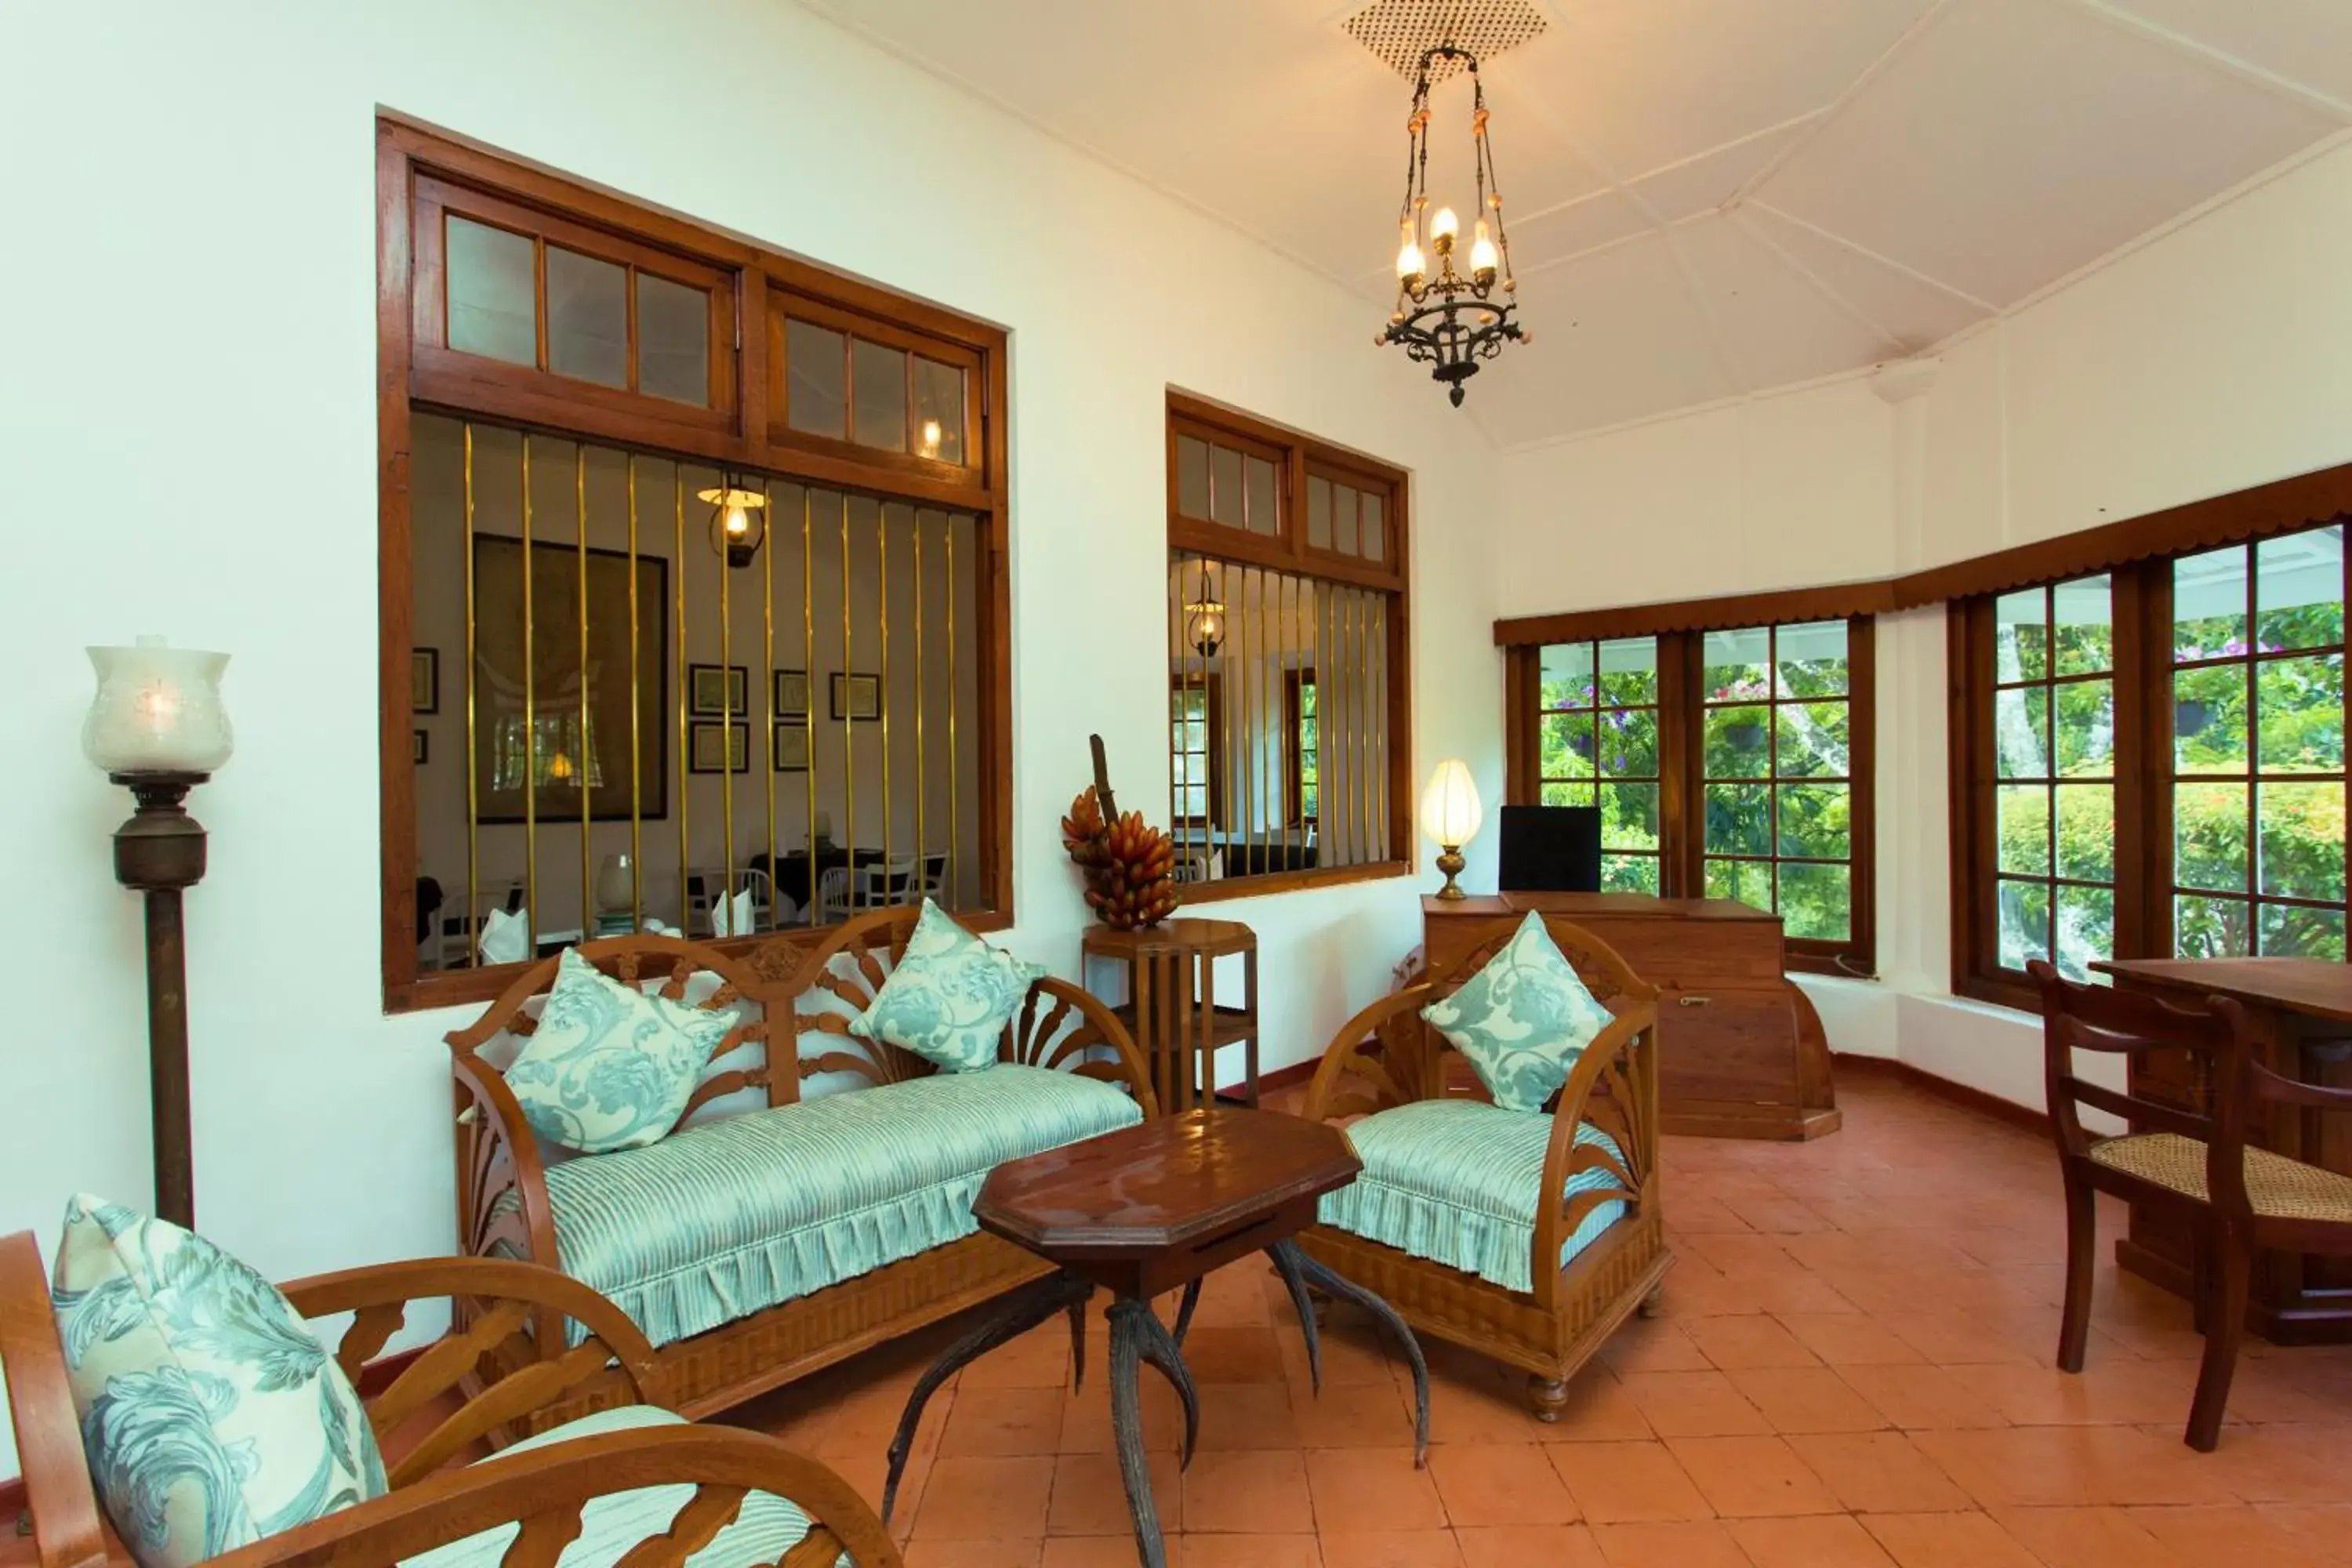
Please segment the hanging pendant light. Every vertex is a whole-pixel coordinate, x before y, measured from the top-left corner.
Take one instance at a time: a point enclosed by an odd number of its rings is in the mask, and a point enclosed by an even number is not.
[[[1464,383],[1508,342],[1532,341],[1514,318],[1516,281],[1510,271],[1502,199],[1494,171],[1486,110],[1475,54],[1449,41],[1431,47],[1421,58],[1408,123],[1408,176],[1399,221],[1400,243],[1395,265],[1400,287],[1395,309],[1376,343],[1402,345],[1411,360],[1432,364],[1433,378],[1448,386],[1449,400],[1458,407],[1465,399]],[[1431,213],[1426,181],[1432,66],[1454,60],[1464,63],[1473,84],[1472,133],[1476,201],[1466,271],[1457,268],[1461,223],[1453,207],[1442,205]]]
[[[1188,641],[1204,658],[1213,657],[1221,647],[1224,633],[1225,605],[1216,597],[1205,561],[1202,567],[1199,597],[1184,605],[1187,614],[1186,633]]]
[[[711,543],[731,568],[740,569],[750,566],[764,541],[767,526],[767,497],[763,489],[752,488],[753,481],[746,476],[724,475],[719,485],[697,491],[698,499],[711,507]]]

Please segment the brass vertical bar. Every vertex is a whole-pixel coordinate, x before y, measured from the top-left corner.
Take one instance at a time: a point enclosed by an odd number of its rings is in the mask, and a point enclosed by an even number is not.
[[[592,841],[592,782],[593,755],[591,747],[589,689],[587,679],[589,654],[587,570],[587,522],[585,500],[585,441],[575,441],[575,511],[579,637],[579,704],[580,728],[574,770],[581,798],[581,930],[583,942],[595,935],[595,913],[591,867]]]
[[[520,454],[520,506],[522,605],[523,618],[524,755],[523,791],[526,848],[525,889],[526,925],[534,958],[537,954],[538,910],[536,897],[536,831],[537,743],[535,701],[534,597],[531,540],[530,435],[523,433]]]
[[[956,609],[960,591],[955,570],[955,514],[948,513],[945,519],[945,566],[947,591],[946,614],[950,790],[950,871],[956,879],[956,900],[961,904],[964,873],[960,843],[961,826],[959,742],[957,712],[961,699],[957,680],[957,641]]]
[[[1255,731],[1252,722],[1254,671],[1250,642],[1250,572],[1246,566],[1235,567],[1238,589],[1234,608],[1239,613],[1240,624],[1237,629],[1229,625],[1238,661],[1238,730],[1240,747],[1237,759],[1242,771],[1243,796],[1242,819],[1244,836],[1241,846],[1244,875],[1252,874],[1261,868],[1255,840],[1259,829],[1256,810]]]
[[[734,893],[734,838],[732,742],[734,713],[731,705],[731,682],[726,679],[731,672],[731,577],[736,567],[723,551],[719,553],[720,647],[719,661],[721,699],[721,730],[722,878],[715,897],[730,900]],[[733,487],[733,476],[722,468],[718,474],[719,508],[725,509]],[[747,731],[747,763],[749,753],[749,739]]]
[[[776,820],[776,733],[774,706],[774,589],[773,574],[776,545],[773,538],[775,513],[773,479],[762,478],[762,540],[763,656],[761,669],[769,700],[760,705],[767,761],[764,781],[769,930],[775,930],[779,900]],[[747,705],[750,693],[747,680]]]
[[[1258,621],[1264,580],[1263,568],[1254,574],[1244,567],[1242,575],[1242,610],[1244,619],[1243,637],[1243,761],[1247,772],[1247,857],[1253,875],[1265,871],[1269,827],[1261,814],[1264,732],[1266,727],[1263,685],[1264,639]]]
[[[1379,742],[1374,774],[1368,785],[1374,793],[1373,828],[1378,837],[1375,859],[1391,858],[1388,826],[1392,808],[1391,782],[1394,738],[1391,727],[1391,708],[1390,684],[1392,673],[1388,655],[1388,596],[1374,595],[1375,631],[1372,645],[1378,675],[1374,704]]]
[[[882,866],[885,889],[894,895],[900,891],[895,884],[893,868],[893,815],[889,721],[889,632],[887,559],[889,506],[877,500],[876,507],[877,556],[877,616],[880,641],[880,655],[877,677],[877,700],[882,775]]]
[[[1171,834],[1181,847],[1186,797],[1182,766],[1183,698],[1180,687],[1181,663],[1172,652],[1159,662],[1174,666],[1157,674],[1167,692],[1167,727],[1171,792]],[[1183,621],[1181,613],[1183,568],[1181,555],[1171,555],[1167,568],[1169,624],[1167,648],[1181,647]]]
[[[477,659],[477,592],[474,558],[476,523],[474,470],[475,428],[469,420],[463,426],[463,509],[466,652],[465,682],[467,828],[467,894],[460,926],[467,944],[466,965],[472,968],[479,964],[478,918],[478,789]]]
[[[686,573],[683,464],[673,460],[674,532],[673,550],[677,699],[677,765],[679,868],[678,931],[691,937],[687,869],[690,862],[689,814],[689,754],[688,684],[687,658]]]
[[[845,489],[841,495],[840,533],[843,637],[842,664],[839,677],[843,689],[842,718],[844,741],[845,826],[845,850],[850,910],[853,915],[861,908],[857,896],[857,844],[856,812],[854,704],[850,699],[853,637],[850,568],[850,499]]]
[[[1218,847],[1215,838],[1222,784],[1213,742],[1218,704],[1212,700],[1205,643],[1192,642],[1188,623],[1187,641],[1195,652],[1194,671],[1199,697],[1202,742],[1202,758],[1203,792],[1202,823],[1204,869]],[[1206,559],[1196,556],[1202,602],[1213,602]],[[1213,461],[1210,482],[1213,508],[1215,484]]]
[[[919,509],[911,513],[912,586],[915,612],[912,621],[917,699],[914,712],[914,739],[917,773],[915,825],[918,879],[928,879],[927,808],[929,784],[925,746],[925,713],[929,702],[923,628],[928,616],[922,554],[923,515]]]
[[[1369,860],[1369,837],[1370,785],[1367,774],[1370,750],[1367,641],[1369,622],[1369,597],[1362,590],[1352,590],[1356,645],[1352,672],[1356,707],[1355,733],[1357,738],[1355,790],[1357,809],[1356,843],[1358,862]]]
[[[641,680],[639,588],[637,568],[638,524],[636,453],[627,454],[627,562],[630,632],[630,832],[631,932],[638,931],[644,925],[644,894],[642,875]]]
[[[817,891],[820,879],[816,839],[816,775],[814,741],[814,681],[813,590],[813,492],[804,479],[802,486],[803,667],[803,700],[804,765],[803,778],[806,823],[805,852],[808,925],[817,925]]]

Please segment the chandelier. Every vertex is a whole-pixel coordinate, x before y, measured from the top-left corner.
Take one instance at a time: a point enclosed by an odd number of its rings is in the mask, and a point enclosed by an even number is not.
[[[1532,341],[1513,318],[1515,288],[1488,134],[1488,117],[1475,54],[1449,41],[1431,47],[1421,58],[1408,123],[1408,164],[1396,264],[1400,288],[1395,309],[1376,343],[1402,345],[1411,360],[1431,364],[1433,378],[1447,385],[1452,405],[1463,404],[1465,382],[1484,360],[1497,356],[1507,341]],[[1434,62],[1464,61],[1473,84],[1472,133],[1477,203],[1466,274],[1455,267],[1460,225],[1453,207],[1441,205],[1431,214],[1426,185],[1431,68]],[[1436,276],[1429,275],[1428,253],[1436,258]]]

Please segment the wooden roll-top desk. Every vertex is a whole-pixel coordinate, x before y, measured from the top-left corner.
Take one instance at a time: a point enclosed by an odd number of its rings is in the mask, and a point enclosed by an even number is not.
[[[1531,910],[1570,920],[1615,948],[1643,979],[1660,987],[1658,1036],[1663,1130],[1667,1133],[1796,1140],[1818,1137],[1839,1127],[1826,1035],[1810,1001],[1786,976],[1783,931],[1779,916],[1732,900],[1607,893],[1511,893],[1452,900],[1424,896],[1424,956],[1430,970],[1443,968],[1490,940],[1509,934]]]

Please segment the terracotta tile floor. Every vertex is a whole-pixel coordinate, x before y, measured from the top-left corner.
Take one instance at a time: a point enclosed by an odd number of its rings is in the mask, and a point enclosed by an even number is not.
[[[1148,1426],[1171,1562],[1188,1568],[2074,1568],[2257,1561],[2271,1568],[2352,1563],[2352,1348],[2283,1351],[2251,1342],[2220,1453],[2200,1458],[2179,1444],[2200,1347],[2182,1303],[2102,1266],[2088,1371],[2078,1379],[2053,1369],[2063,1230],[2052,1152],[2029,1135],[1895,1085],[1857,1076],[1841,1086],[1845,1131],[1809,1146],[1668,1140],[1666,1220],[1678,1257],[1661,1320],[1630,1324],[1576,1383],[1564,1420],[1546,1427],[1527,1415],[1515,1374],[1432,1342],[1434,1446],[1427,1470],[1412,1468],[1409,1384],[1359,1315],[1341,1309],[1328,1331],[1323,1394],[1312,1395],[1295,1315],[1262,1261],[1231,1268],[1211,1279],[1189,1350],[1204,1403],[1201,1449],[1188,1473],[1175,1462],[1181,1423],[1173,1398],[1146,1373]],[[898,1525],[911,1568],[1084,1568],[1135,1563],[1110,1440],[1097,1326],[1085,1389],[1069,1391],[1067,1331],[1058,1321],[979,1363],[934,1399],[903,1489]],[[739,1411],[730,1419],[782,1434],[878,1499],[887,1436],[908,1384],[956,1328],[946,1324]]]

